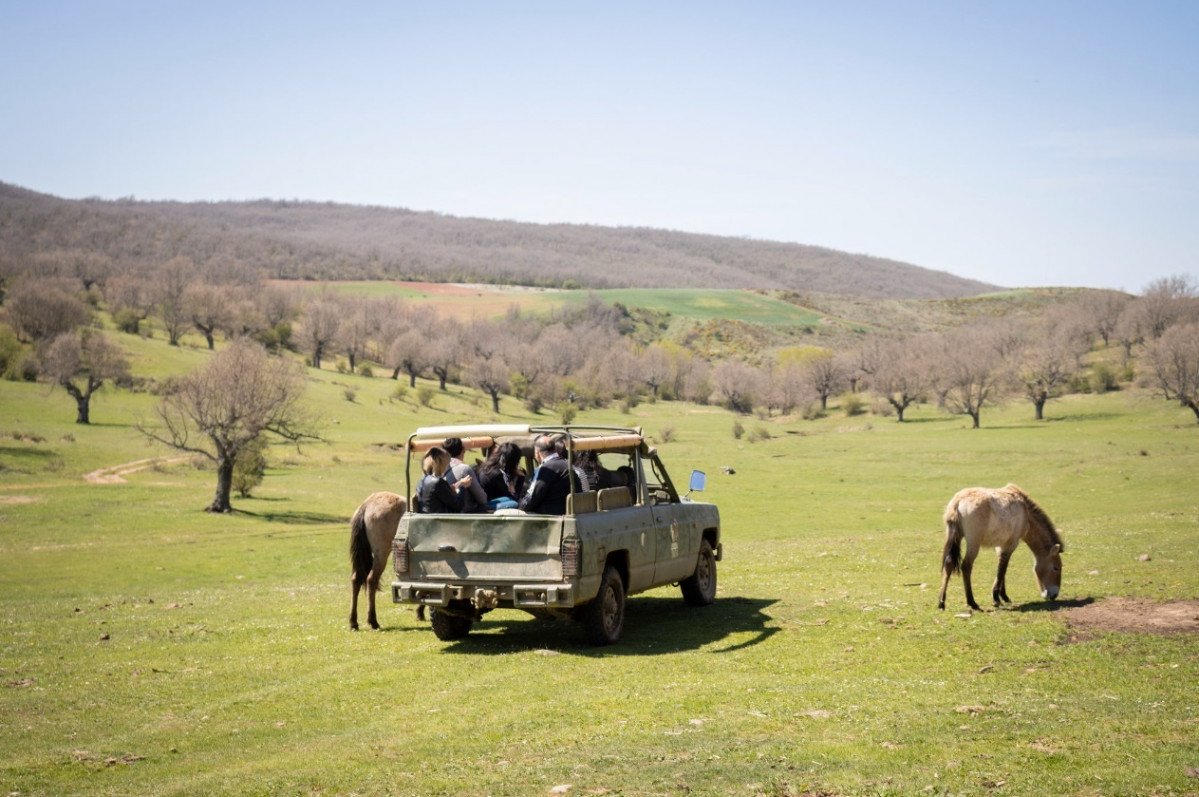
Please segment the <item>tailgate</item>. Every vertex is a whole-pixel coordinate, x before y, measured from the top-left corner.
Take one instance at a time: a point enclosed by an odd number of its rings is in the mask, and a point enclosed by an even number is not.
[[[420,580],[487,583],[542,581],[561,581],[560,546],[564,524],[563,517],[534,515],[408,515],[409,578]]]

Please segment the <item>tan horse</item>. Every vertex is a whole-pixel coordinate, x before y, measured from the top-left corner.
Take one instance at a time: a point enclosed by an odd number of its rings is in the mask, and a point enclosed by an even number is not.
[[[369,601],[368,622],[371,629],[378,630],[375,595],[389,556],[400,520],[407,508],[407,501],[399,495],[389,492],[376,492],[369,496],[356,510],[351,521],[350,554],[352,566],[352,606],[349,621],[351,630],[358,630],[357,608],[359,590],[365,586]]]
[[[943,556],[943,577],[937,608],[944,609],[948,582],[953,573],[960,569],[964,584],[966,600],[971,609],[980,610],[972,592],[971,575],[974,560],[983,546],[995,546],[999,558],[997,574],[992,591],[994,606],[1011,601],[1006,592],[1006,573],[1010,558],[1023,539],[1035,556],[1035,573],[1042,598],[1055,601],[1060,589],[1062,563],[1060,554],[1064,551],[1064,544],[1049,517],[1030,497],[1013,483],[1000,489],[969,488],[959,491],[950,501],[945,510],[946,540]],[[961,556],[961,543],[964,538],[967,546],[965,557]]]

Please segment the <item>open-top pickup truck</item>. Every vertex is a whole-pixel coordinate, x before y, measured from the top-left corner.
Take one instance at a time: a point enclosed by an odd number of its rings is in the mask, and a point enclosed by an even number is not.
[[[640,428],[493,424],[420,428],[407,441],[407,495],[413,495],[413,460],[450,437],[461,438],[466,448],[484,452],[507,441],[518,444],[524,456],[526,473],[533,474],[533,445],[537,435],[553,435],[565,442],[569,461],[579,451],[596,451],[598,483],[586,491],[571,490],[564,515],[533,514],[511,509],[484,514],[404,514],[393,544],[393,602],[431,608],[431,627],[442,641],[463,638],[484,614],[499,607],[580,620],[588,640],[599,645],[617,642],[623,631],[626,596],[677,582],[688,605],[703,606],[714,602],[717,584],[716,562],[722,558],[718,507],[679,495],[655,449],[647,444]],[[703,490],[704,473],[693,471],[689,490]]]

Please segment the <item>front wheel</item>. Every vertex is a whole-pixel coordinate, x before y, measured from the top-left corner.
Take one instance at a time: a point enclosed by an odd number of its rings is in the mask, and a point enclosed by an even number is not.
[[[431,626],[434,633],[439,640],[446,641],[454,641],[466,637],[470,632],[473,622],[471,618],[458,615],[449,614],[439,608],[433,608],[430,617]]]
[[[619,641],[623,630],[625,603],[625,593],[623,580],[618,570],[609,564],[604,570],[599,591],[595,599],[585,605],[582,618],[585,635],[592,645],[608,645]]]
[[[696,569],[692,576],[682,581],[680,585],[684,600],[689,606],[707,606],[714,602],[717,588],[717,574],[715,554],[706,538],[701,544]]]

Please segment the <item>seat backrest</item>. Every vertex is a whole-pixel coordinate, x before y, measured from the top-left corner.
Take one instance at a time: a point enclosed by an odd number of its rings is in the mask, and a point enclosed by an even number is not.
[[[576,515],[594,512],[598,510],[598,493],[595,491],[588,491],[589,492],[574,493],[568,496],[567,501],[567,514],[572,515]]]
[[[611,487],[603,489],[598,492],[598,510],[607,510],[632,506],[632,498],[629,490],[625,487]]]

